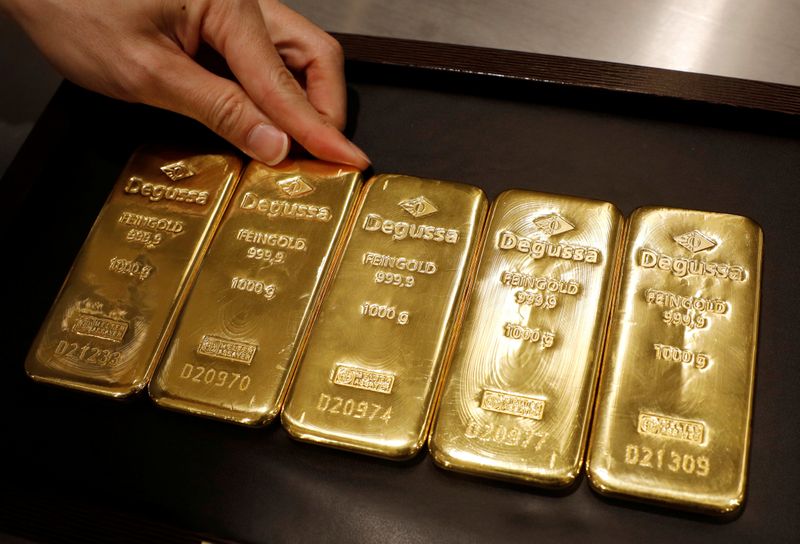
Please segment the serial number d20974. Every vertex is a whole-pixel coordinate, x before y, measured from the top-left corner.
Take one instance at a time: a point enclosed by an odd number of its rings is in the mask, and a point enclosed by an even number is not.
[[[321,392],[316,409],[329,414],[335,414],[356,419],[364,419],[370,421],[378,419],[388,423],[391,418],[392,409],[391,405],[387,407],[381,404],[330,395]]]

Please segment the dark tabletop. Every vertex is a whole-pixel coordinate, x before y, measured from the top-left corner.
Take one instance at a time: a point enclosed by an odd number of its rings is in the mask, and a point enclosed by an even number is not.
[[[376,173],[402,173],[481,185],[490,198],[511,187],[611,200],[626,214],[641,205],[663,205],[748,215],[762,225],[766,239],[755,404],[747,503],[738,518],[722,521],[597,497],[582,478],[576,487],[558,496],[527,487],[456,475],[436,468],[426,454],[400,464],[295,442],[276,424],[264,429],[245,428],[160,410],[145,398],[117,402],[33,383],[24,376],[23,363],[28,348],[106,196],[130,153],[141,143],[159,141],[199,146],[217,143],[202,126],[163,112],[110,100],[64,84],[1,183],[6,195],[3,222],[7,327],[0,376],[2,459],[0,478],[0,531],[46,541],[191,541],[195,532],[238,541],[474,542],[597,541],[697,542],[726,541],[799,541],[800,437],[795,417],[800,410],[800,342],[796,287],[800,265],[800,189],[800,122],[796,117],[652,97],[356,63],[349,66],[351,108],[349,134],[371,156]]]

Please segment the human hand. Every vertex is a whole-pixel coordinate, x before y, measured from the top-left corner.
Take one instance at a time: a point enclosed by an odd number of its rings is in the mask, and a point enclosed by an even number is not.
[[[370,162],[364,153],[342,135],[346,117],[346,94],[341,47],[332,37],[295,12],[274,0],[0,0],[0,6],[13,17],[55,67],[68,79],[91,90],[131,102],[139,102],[181,113],[196,119],[252,157],[268,164],[275,164],[285,157],[290,146],[287,134],[318,158],[365,168]],[[206,42],[224,57],[239,83],[212,74],[192,59],[202,42]],[[302,86],[291,72],[301,74]]]

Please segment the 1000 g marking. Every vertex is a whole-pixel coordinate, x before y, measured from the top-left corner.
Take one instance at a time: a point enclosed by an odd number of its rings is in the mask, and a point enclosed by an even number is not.
[[[360,306],[361,314],[365,316],[394,321],[399,325],[405,325],[409,319],[409,311],[397,311],[395,306],[382,305],[366,301]]]
[[[655,450],[651,448],[634,444],[627,444],[625,448],[625,463],[655,470],[668,470],[675,473],[695,474],[700,477],[706,477],[710,470],[710,463],[708,457],[701,455],[697,456],[687,453],[683,453],[672,450],[666,450],[662,448]]]
[[[267,300],[271,300],[275,297],[276,291],[275,285],[271,284],[267,284],[260,280],[256,280],[234,276],[231,281],[231,288],[251,293],[262,296]]]
[[[123,275],[127,275],[138,279],[142,281],[148,278],[151,274],[153,270],[153,266],[124,258],[116,257],[112,257],[109,262],[108,270]]]

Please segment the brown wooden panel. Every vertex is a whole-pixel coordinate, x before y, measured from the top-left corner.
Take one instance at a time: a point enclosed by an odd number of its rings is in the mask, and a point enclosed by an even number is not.
[[[348,60],[480,74],[549,83],[653,95],[797,115],[800,114],[800,87],[788,85],[600,61],[514,51],[491,49],[480,47],[338,33],[334,35],[342,45]]]

